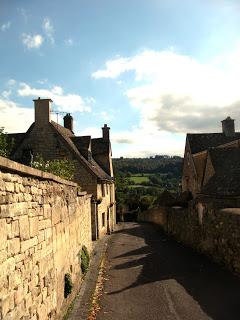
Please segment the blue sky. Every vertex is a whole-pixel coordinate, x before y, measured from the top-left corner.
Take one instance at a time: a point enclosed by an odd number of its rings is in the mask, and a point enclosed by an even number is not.
[[[71,112],[74,118],[74,134],[90,134],[95,137],[101,135],[101,128],[104,123],[110,124],[113,149],[113,156],[149,156],[157,154],[183,154],[186,132],[209,132],[220,131],[220,121],[229,115],[236,119],[236,125],[238,129],[240,92],[239,88],[240,60],[240,2],[228,0],[181,0],[147,0],[116,1],[110,0],[93,1],[71,0],[66,1],[56,0],[36,0],[10,1],[0,0],[0,50],[1,54],[0,71],[0,125],[10,132],[24,132],[33,121],[33,99],[39,96],[43,98],[52,97],[54,110]]]

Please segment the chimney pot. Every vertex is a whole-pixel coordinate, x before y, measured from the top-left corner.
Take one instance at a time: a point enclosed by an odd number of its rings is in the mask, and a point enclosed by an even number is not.
[[[64,119],[64,127],[72,131],[73,133],[73,118],[70,113],[68,113],[64,116],[63,121]]]
[[[104,127],[102,127],[103,139],[105,141],[109,141],[109,135],[110,127],[107,126],[107,124],[104,124]]]
[[[222,132],[226,135],[224,136],[230,137],[234,137],[235,135],[235,128],[234,119],[230,119],[232,118],[229,116],[227,118],[221,121],[222,123]]]

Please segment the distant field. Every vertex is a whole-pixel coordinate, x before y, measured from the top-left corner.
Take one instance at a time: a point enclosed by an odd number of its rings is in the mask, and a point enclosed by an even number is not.
[[[149,182],[149,177],[147,176],[143,176],[135,175],[128,178],[128,179],[132,181],[136,184],[141,184],[143,182]]]

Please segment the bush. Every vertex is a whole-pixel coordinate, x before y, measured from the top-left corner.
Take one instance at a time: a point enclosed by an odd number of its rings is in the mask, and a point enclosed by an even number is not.
[[[0,127],[0,156],[7,157],[9,156],[13,148],[14,143],[14,139],[10,140],[7,138],[7,134],[5,133],[4,132],[4,128]]]
[[[37,169],[51,173],[60,177],[64,179],[70,180],[73,178],[74,174],[74,165],[72,161],[68,160],[51,160],[53,161],[48,160],[44,160],[42,156],[39,155],[38,154],[32,164],[32,167]]]
[[[65,273],[64,280],[64,298],[67,298],[68,295],[71,294],[73,287],[72,278],[71,280],[71,276],[68,272],[66,275]]]
[[[81,252],[81,270],[83,274],[87,274],[86,273],[89,267],[90,258],[87,247],[85,246],[83,246]]]

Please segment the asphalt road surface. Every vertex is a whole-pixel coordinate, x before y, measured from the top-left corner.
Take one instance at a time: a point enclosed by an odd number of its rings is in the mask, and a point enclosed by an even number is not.
[[[97,320],[156,320],[201,320],[210,319],[229,320],[233,319],[240,320],[240,279],[210,261],[205,257],[200,255],[169,238],[157,227],[148,224],[126,223],[118,226],[118,230],[112,235],[108,247],[106,261],[106,270],[103,294],[100,300],[101,309],[97,316]]]

